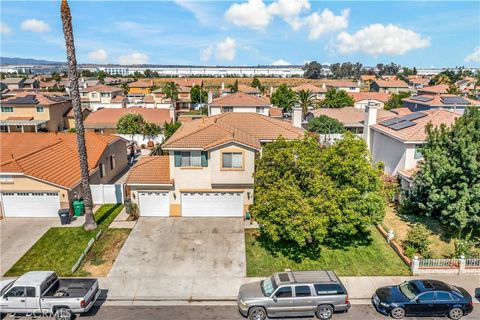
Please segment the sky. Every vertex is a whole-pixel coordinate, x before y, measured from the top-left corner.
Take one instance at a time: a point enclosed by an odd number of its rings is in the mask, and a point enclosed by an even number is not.
[[[72,13],[78,63],[209,65],[300,65],[313,60],[323,63],[360,62],[368,66],[392,62],[411,67],[452,67],[459,66],[480,67],[480,1],[369,1],[253,0],[217,1],[69,1]],[[1,1],[0,56],[65,61],[66,57],[60,15],[60,1]]]

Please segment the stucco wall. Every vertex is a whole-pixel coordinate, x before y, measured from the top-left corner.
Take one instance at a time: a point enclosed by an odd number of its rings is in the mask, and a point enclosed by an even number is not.
[[[128,163],[127,156],[127,149],[126,144],[123,140],[119,140],[110,145],[105,151],[101,158],[100,162],[98,164],[99,167],[101,161],[104,165],[105,169],[105,176],[100,178],[100,184],[107,184],[120,173],[125,169]],[[114,169],[111,169],[110,164],[110,158],[111,154],[115,156],[115,165]]]
[[[382,161],[385,165],[385,172],[390,175],[394,175],[398,172],[396,171],[405,169],[406,145],[399,141],[376,131],[372,129],[372,156],[373,162],[377,162]]]
[[[233,107],[233,112],[235,112],[242,113],[240,112],[247,113],[256,113],[256,107]],[[211,107],[210,108],[210,115],[217,115],[222,113],[221,110],[221,109],[222,108],[213,106]],[[267,116],[269,115],[269,107],[264,107],[264,109],[262,113],[258,113]]]

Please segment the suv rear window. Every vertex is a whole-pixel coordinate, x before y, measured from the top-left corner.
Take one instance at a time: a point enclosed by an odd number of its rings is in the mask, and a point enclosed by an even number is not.
[[[315,284],[314,287],[317,295],[330,295],[345,294],[345,290],[338,284]]]

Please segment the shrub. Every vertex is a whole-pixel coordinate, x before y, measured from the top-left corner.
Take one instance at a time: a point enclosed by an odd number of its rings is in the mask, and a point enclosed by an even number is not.
[[[136,203],[132,202],[130,199],[126,199],[128,200],[125,200],[125,207],[126,211],[129,216],[128,220],[130,221],[133,220],[137,220],[139,217],[139,209]]]
[[[431,243],[430,239],[429,241],[430,232],[424,225],[420,224],[416,224],[408,231],[406,240],[403,243],[403,247],[405,251],[410,250],[414,250],[425,258],[428,258],[430,255],[429,247]]]
[[[414,248],[410,246],[406,246],[408,247],[404,248],[404,255],[410,258],[414,258],[413,257],[417,252],[418,251]]]

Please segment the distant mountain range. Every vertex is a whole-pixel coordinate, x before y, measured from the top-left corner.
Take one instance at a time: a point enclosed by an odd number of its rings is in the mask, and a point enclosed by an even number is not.
[[[28,58],[16,58],[4,57],[0,57],[0,65],[21,65],[25,64],[26,65],[46,65],[59,64],[63,64],[66,62],[50,61],[44,60],[40,60]]]

